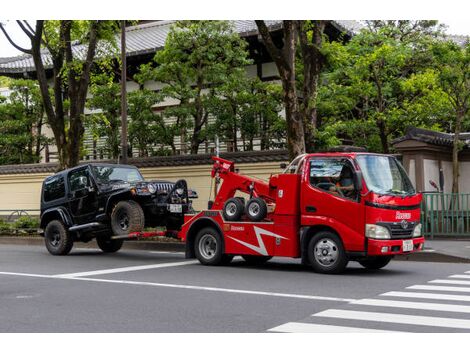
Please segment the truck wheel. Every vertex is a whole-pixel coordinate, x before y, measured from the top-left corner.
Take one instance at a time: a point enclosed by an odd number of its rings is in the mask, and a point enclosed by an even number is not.
[[[246,212],[248,217],[251,221],[260,221],[264,219],[267,215],[267,207],[266,203],[263,199],[259,198],[253,198],[248,201],[246,208]]]
[[[50,254],[55,255],[67,255],[71,250],[73,246],[73,238],[67,230],[62,222],[58,220],[53,220],[47,224],[44,235],[45,241],[45,245]]]
[[[382,268],[386,266],[392,260],[393,256],[375,256],[377,257],[372,257],[364,259],[358,261],[360,265],[361,265],[365,268],[373,270],[377,270]]]
[[[123,244],[123,240],[115,239],[114,240],[109,237],[111,236],[97,236],[96,239],[98,247],[104,252],[107,253],[114,253],[120,250]]]
[[[271,259],[272,259],[272,256],[267,256],[249,255],[242,255],[242,258],[250,265],[260,265],[265,263]]]
[[[341,239],[335,234],[329,231],[320,231],[311,238],[308,245],[308,255],[309,261],[314,271],[319,273],[332,274],[341,273],[345,268],[348,262],[348,258],[345,252]]]
[[[141,232],[144,228],[145,222],[144,213],[141,207],[137,202],[130,200],[126,201],[121,201],[116,204],[111,214],[111,226],[113,234],[119,236],[125,236],[130,233],[137,232]]]
[[[239,198],[235,197],[227,200],[224,205],[223,210],[223,216],[225,220],[230,221],[239,221],[244,211],[244,204]]]
[[[224,255],[223,250],[223,243],[220,235],[217,230],[211,227],[207,227],[200,230],[196,236],[195,243],[195,254],[200,263],[204,265],[220,265],[225,263],[228,264],[230,256]]]

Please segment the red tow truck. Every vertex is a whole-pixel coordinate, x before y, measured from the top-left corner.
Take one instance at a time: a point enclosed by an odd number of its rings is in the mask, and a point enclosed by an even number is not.
[[[233,162],[215,156],[211,176],[222,182],[209,209],[187,215],[178,237],[186,242],[186,257],[195,257],[204,265],[219,265],[229,263],[235,255],[240,255],[249,263],[263,263],[275,256],[301,258],[301,263],[311,265],[314,271],[321,273],[341,273],[350,260],[358,261],[365,268],[378,269],[387,265],[394,256],[408,254],[422,249],[424,242],[420,221],[420,204],[422,196],[415,191],[403,167],[393,156],[359,152],[333,152],[300,155],[291,162],[281,174],[272,175],[268,182],[239,174]]]

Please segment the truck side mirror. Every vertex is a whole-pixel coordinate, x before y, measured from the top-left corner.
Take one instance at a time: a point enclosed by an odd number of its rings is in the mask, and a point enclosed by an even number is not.
[[[286,169],[287,168],[287,164],[285,163],[281,163],[280,166],[281,169]]]
[[[356,171],[354,174],[354,184],[355,188],[359,193],[363,191],[362,190],[363,176],[361,171]]]

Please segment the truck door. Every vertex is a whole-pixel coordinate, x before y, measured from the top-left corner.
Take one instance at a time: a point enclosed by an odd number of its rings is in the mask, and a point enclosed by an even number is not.
[[[364,251],[364,227],[365,213],[360,194],[355,186],[354,178],[355,168],[353,162],[347,158],[322,156],[312,156],[307,161],[301,187],[301,226],[325,225],[333,228],[341,237],[347,251]]]
[[[98,203],[96,189],[93,184],[90,176],[88,167],[84,167],[79,169],[69,172],[68,177],[68,186],[69,190],[68,194],[69,200],[69,209],[75,224],[83,224],[91,222],[95,219],[95,215],[98,209]]]

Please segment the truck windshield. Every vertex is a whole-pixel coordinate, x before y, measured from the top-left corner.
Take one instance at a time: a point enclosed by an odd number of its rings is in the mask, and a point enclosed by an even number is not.
[[[393,157],[377,155],[359,155],[356,159],[362,171],[366,183],[369,190],[375,193],[383,195],[385,194],[400,195],[411,195],[415,193],[414,187],[400,163]]]
[[[112,182],[125,182],[134,183],[139,181],[143,181],[143,177],[137,169],[124,167],[115,166],[92,166],[93,172],[96,178],[96,181],[101,184],[106,184]]]

